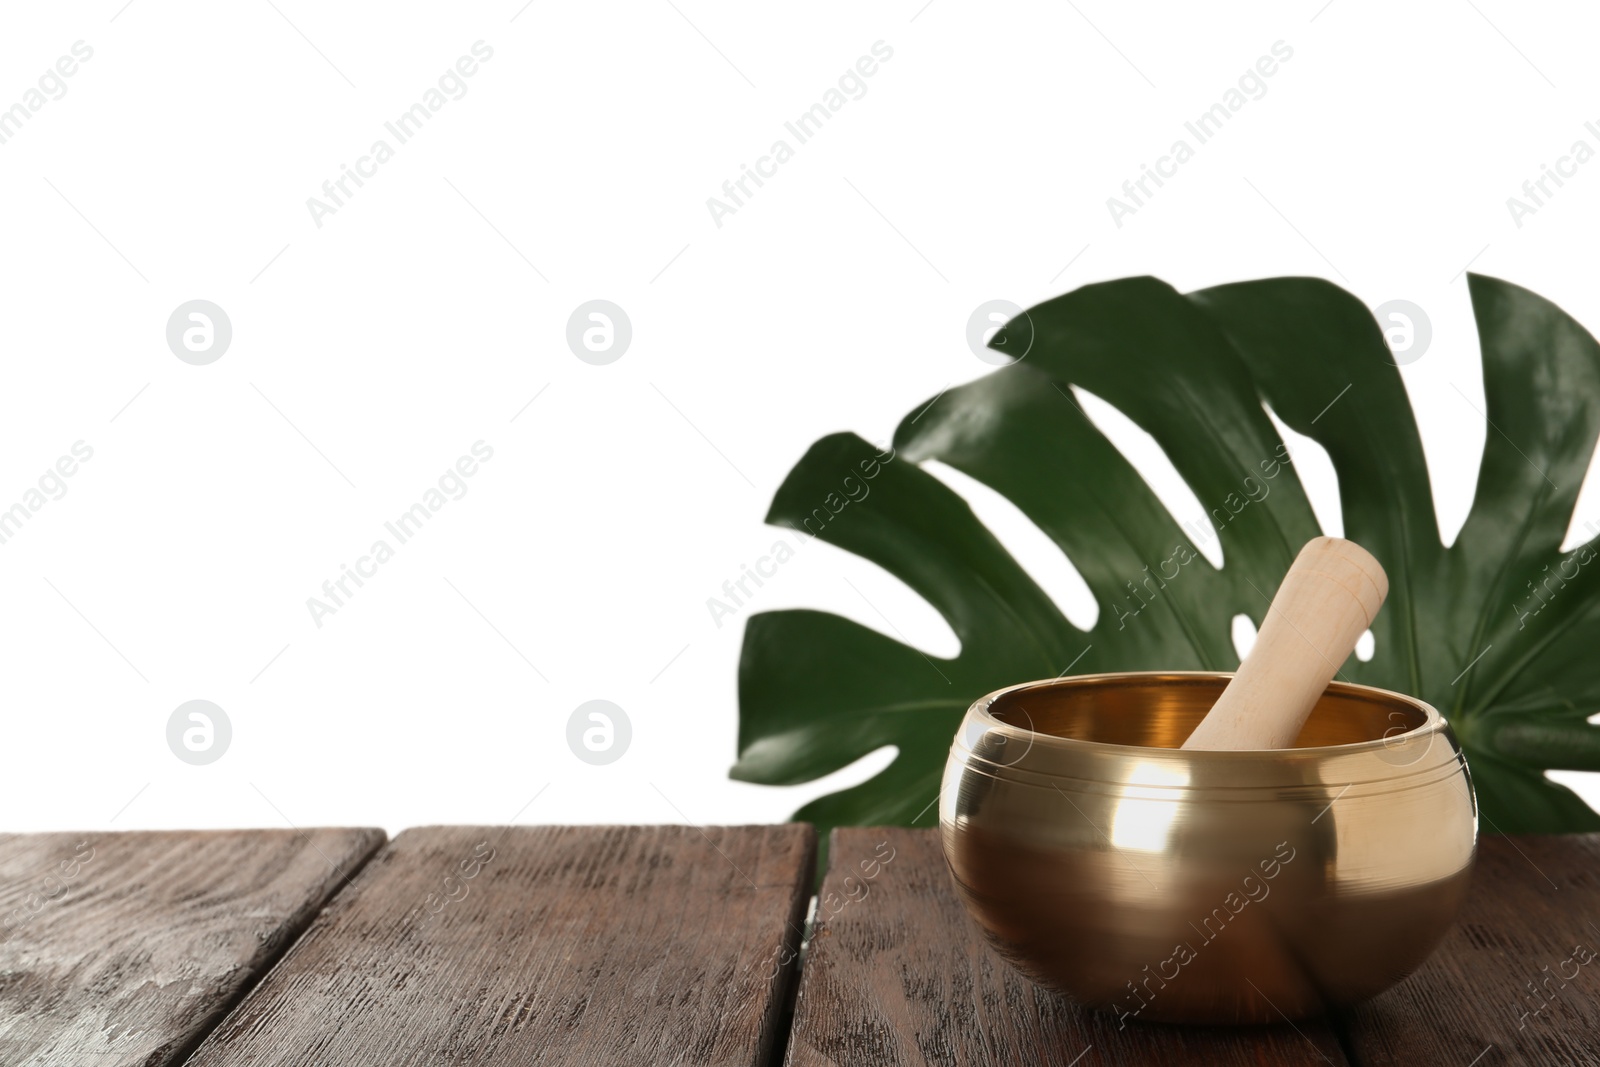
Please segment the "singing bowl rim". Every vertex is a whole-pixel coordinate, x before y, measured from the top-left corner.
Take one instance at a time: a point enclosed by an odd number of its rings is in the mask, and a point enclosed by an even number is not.
[[[982,696],[969,707],[965,720],[981,724],[983,735],[1007,737],[1063,752],[1098,753],[1109,757],[1138,754],[1140,758],[1224,762],[1259,761],[1265,758],[1281,761],[1312,761],[1391,748],[1448,731],[1447,721],[1435,707],[1417,697],[1377,687],[1335,680],[1329,684],[1326,692],[1383,703],[1403,705],[1423,716],[1423,723],[1397,734],[1341,744],[1271,749],[1219,750],[1170,748],[1123,744],[1069,737],[1034,730],[1000,719],[992,710],[996,703],[1027,690],[1062,689],[1134,682],[1149,684],[1228,681],[1234,677],[1234,671],[1155,671],[1106,672],[1028,681],[1007,686]],[[958,729],[955,744],[971,753],[964,741],[968,730]]]
[[[1313,739],[1365,736],[1367,740],[1286,749],[1215,751],[1128,744],[1122,714],[1185,724],[1208,708],[1201,696],[1221,691],[1231,673],[1197,671],[1107,672],[1023,683],[992,692],[971,705],[948,757],[940,797],[940,843],[963,909],[994,948],[1021,973],[1083,1006],[1128,1015],[1121,979],[1160,959],[1149,932],[1181,931],[1181,922],[1224,898],[1212,883],[1231,857],[1292,840],[1308,882],[1280,883],[1267,910],[1250,913],[1271,942],[1204,957],[1202,984],[1148,1003],[1134,990],[1139,1021],[1197,1024],[1269,1023],[1313,1015],[1372,998],[1421,966],[1456,921],[1477,855],[1479,810],[1467,761],[1445,718],[1426,701],[1374,687],[1337,682],[1314,714],[1327,717],[1300,736]],[[1128,802],[1132,813],[1159,811],[1160,837],[1145,845],[1118,845],[1116,817]],[[1086,687],[1084,698],[1039,699],[1029,717],[1048,729],[1120,740],[1093,741],[1018,725],[1029,702],[1004,703],[1020,692]],[[1130,861],[1128,878],[1112,854],[1132,847],[1153,864],[1148,877]],[[1405,731],[1383,737],[1389,709],[1405,709]],[[1341,926],[1366,917],[1357,939],[1341,940]],[[1180,744],[1176,727],[1156,734],[1162,745]],[[1363,831],[1379,824],[1394,831],[1374,836]],[[1345,712],[1359,719],[1359,728],[1345,729]],[[1232,868],[1219,876],[1232,889]],[[1178,694],[1162,687],[1192,685]]]

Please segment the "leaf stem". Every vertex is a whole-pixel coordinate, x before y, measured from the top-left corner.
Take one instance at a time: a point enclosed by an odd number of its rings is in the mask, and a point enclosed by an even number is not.
[[[1491,735],[1490,744],[1501,757],[1535,768],[1587,771],[1600,771],[1600,728],[1583,721],[1557,721],[1525,719],[1500,725]]]

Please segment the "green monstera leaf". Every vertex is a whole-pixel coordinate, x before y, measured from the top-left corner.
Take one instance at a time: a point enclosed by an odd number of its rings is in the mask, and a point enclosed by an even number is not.
[[[1444,712],[1467,750],[1487,830],[1507,833],[1600,830],[1600,815],[1542,772],[1553,768],[1600,770],[1600,729],[1586,720],[1600,708],[1600,568],[1596,541],[1559,551],[1600,430],[1600,345],[1572,319],[1540,296],[1499,280],[1469,276],[1490,423],[1473,508],[1453,545],[1441,544],[1422,447],[1402,382],[1378,325],[1357,298],[1322,279],[1282,278],[1228,285],[1185,295],[1150,277],[1088,286],[1035,307],[998,333],[992,345],[1025,358],[921,406],[897,428],[892,455],[849,433],[817,441],[779,488],[766,521],[817,537],[882,565],[939,610],[961,641],[957,657],[939,659],[841,617],[805,609],[758,614],[748,621],[740,667],[739,779],[781,786],[814,780],[888,744],[898,748],[891,765],[867,782],[808,803],[794,817],[820,824],[931,824],[946,752],[963,712],[976,697],[1005,685],[1074,671],[1235,668],[1230,621],[1241,612],[1257,623],[1299,546],[1321,532],[1285,445],[1264,408],[1325,449],[1337,473],[1345,534],[1373,552],[1390,574],[1391,594],[1374,627],[1374,657],[1345,664],[1341,677],[1421,696]],[[955,492],[917,464],[936,459],[995,489],[1029,517],[1070,558],[1100,605],[1093,630],[1074,627]],[[1212,517],[1224,563],[1214,568],[1123,456],[1080,410],[1070,385],[1097,395],[1152,435]]]

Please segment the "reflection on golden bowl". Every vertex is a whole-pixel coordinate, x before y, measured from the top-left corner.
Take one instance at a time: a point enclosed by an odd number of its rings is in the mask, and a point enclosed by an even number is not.
[[[969,709],[950,752],[940,802],[942,845],[965,906],[1000,954],[1028,976],[1086,1006],[1115,1012],[1121,1021],[1263,1023],[1310,1015],[1376,995],[1419,966],[1447,931],[1464,895],[1476,845],[1477,807],[1460,745],[1436,710],[1421,701],[1378,689],[1335,682],[1322,697],[1292,748],[1273,751],[1185,751],[1178,748],[1226,686],[1228,673],[1148,673],[1085,676],[1015,686],[984,697]]]

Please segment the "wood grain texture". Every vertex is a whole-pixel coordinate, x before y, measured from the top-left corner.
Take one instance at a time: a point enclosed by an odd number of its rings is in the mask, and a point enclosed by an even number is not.
[[[1600,1065],[1600,834],[1548,836],[1488,837],[1480,839],[1472,886],[1456,927],[1420,972],[1353,1012],[1347,1023],[1349,1045],[1362,1066],[1431,1064],[1481,1067],[1500,1065]]]
[[[1015,1064],[1088,1067],[1095,1065],[1217,1065],[1330,1064],[1340,1067],[1347,1063],[1330,1028],[1321,1022],[1257,1029],[1196,1028],[1130,1023],[1119,1031],[1116,1017],[1079,1010],[1020,976],[989,949],[957,900],[935,831],[892,828],[835,830],[812,938],[805,958],[787,1059],[790,1067]]]
[[[0,835],[0,1063],[8,1067],[157,1067],[177,1063],[227,1011],[385,838],[377,829],[276,830]]]
[[[815,851],[815,832],[809,825],[744,828],[642,827],[426,828],[405,831],[367,865],[352,890],[338,897],[271,973],[197,1051],[192,1067],[369,1067],[373,1065],[764,1064],[780,1048]]]

